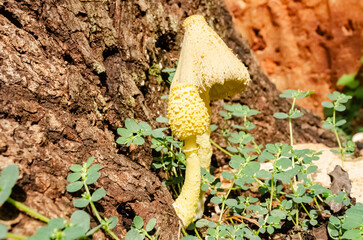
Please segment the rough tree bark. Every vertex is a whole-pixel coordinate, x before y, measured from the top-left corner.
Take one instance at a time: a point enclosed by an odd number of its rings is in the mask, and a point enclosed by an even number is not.
[[[236,33],[232,26],[231,18],[221,1],[198,1],[136,0],[124,1],[72,0],[56,1],[48,0],[30,1],[5,0],[0,3],[0,168],[14,163],[19,166],[21,174],[12,196],[49,217],[68,217],[75,210],[71,202],[77,195],[66,192],[66,177],[72,164],[80,163],[93,155],[102,167],[100,180],[94,185],[107,189],[107,195],[98,206],[102,216],[118,216],[119,224],[115,229],[116,235],[123,236],[129,228],[135,214],[147,221],[154,216],[157,220],[157,227],[161,227],[161,239],[178,239],[178,221],[172,206],[172,197],[157,176],[150,169],[152,158],[149,144],[128,148],[114,144],[117,137],[116,129],[123,126],[123,122],[128,117],[149,122],[152,126],[159,126],[154,120],[160,115],[166,116],[166,101],[160,100],[160,96],[168,93],[168,85],[164,82],[158,83],[158,69],[174,66],[179,54],[182,35],[181,23],[187,16],[198,13],[204,15],[210,24],[248,67],[253,80],[247,92],[229,101],[243,103],[262,112],[255,119],[256,128],[255,133],[256,141],[260,143],[288,140],[288,134],[286,122],[272,118],[274,112],[288,110],[290,103],[278,97],[279,93],[261,70],[247,42]],[[305,116],[295,122],[295,134],[299,142],[323,142],[330,145],[335,143],[320,127],[320,119],[304,109]],[[14,233],[32,235],[41,223],[5,205],[0,210],[0,218]],[[101,232],[94,239],[105,239],[110,237]],[[221,102],[214,102],[214,113],[221,108]]]

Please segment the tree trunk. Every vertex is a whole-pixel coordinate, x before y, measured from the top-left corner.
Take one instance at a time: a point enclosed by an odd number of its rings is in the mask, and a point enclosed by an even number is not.
[[[185,17],[198,13],[204,15],[211,25],[248,67],[252,80],[248,90],[230,101],[245,104],[262,112],[253,120],[257,127],[253,133],[257,142],[262,144],[280,141],[289,142],[287,122],[273,118],[273,112],[287,112],[290,106],[289,102],[278,97],[279,93],[262,71],[246,41],[238,35],[232,26],[231,18],[221,1],[174,1],[156,0],[104,1],[100,0],[36,1],[26,1],[4,0],[0,5],[0,168],[15,163],[20,167],[20,176],[13,192],[13,197],[50,218],[59,217],[68,218],[75,209],[71,204],[77,195],[66,192],[66,177],[72,164],[81,163],[93,155],[101,166],[101,176],[94,187],[104,187],[108,194],[97,206],[102,216],[109,217],[117,215],[119,222],[115,230],[116,235],[123,236],[130,227],[134,216],[139,214],[146,222],[154,216],[161,231],[161,239],[177,239],[179,233],[177,217],[172,206],[173,199],[156,175],[150,169],[152,159],[150,142],[141,146],[128,147],[116,145],[117,127],[122,127],[126,118],[146,121],[155,127],[159,126],[155,119],[159,116],[166,116],[167,102],[159,100],[162,95],[168,94],[168,85],[160,80],[160,68],[174,67],[179,55],[183,35],[181,24]],[[295,135],[298,142],[321,142],[331,145],[335,143],[330,135],[320,128],[320,118],[303,109],[305,116],[294,122]],[[0,212],[0,218],[13,233],[31,236],[42,223],[10,208],[5,203]],[[220,101],[213,104],[214,115],[222,106]],[[110,237],[101,232],[94,239],[105,239]],[[218,124],[221,120],[215,116],[214,123]]]

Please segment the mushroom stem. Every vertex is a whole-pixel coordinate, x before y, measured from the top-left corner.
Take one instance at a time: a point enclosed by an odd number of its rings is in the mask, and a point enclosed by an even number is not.
[[[197,143],[199,148],[198,151],[198,156],[200,160],[201,166],[201,167],[205,169],[209,172],[212,154],[212,147],[210,141],[209,142],[210,138],[211,131],[209,126],[208,130],[202,134],[201,135],[197,135]],[[200,191],[200,192],[197,209],[196,210],[195,218],[198,219],[202,217],[203,216],[205,199],[205,191]],[[199,95],[201,96],[201,97],[208,111],[209,116],[209,120],[211,119],[211,111],[210,102],[209,91],[205,91]],[[211,120],[209,123],[210,124]]]
[[[200,164],[200,160],[198,156],[198,150],[196,140],[196,136],[191,136],[185,139],[185,144],[183,150],[186,156],[187,165],[186,166],[186,172],[184,184],[181,192],[179,196],[175,201],[173,205],[177,214],[182,221],[184,226],[186,227],[193,221],[195,213],[197,208],[200,191],[200,183],[201,177]]]

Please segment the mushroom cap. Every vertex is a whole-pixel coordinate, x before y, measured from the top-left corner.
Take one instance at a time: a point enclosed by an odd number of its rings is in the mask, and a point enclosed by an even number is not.
[[[187,18],[183,24],[185,31],[181,53],[176,73],[172,85],[183,82],[187,82],[192,84],[198,88],[199,92],[209,92],[211,100],[224,98],[228,96],[232,96],[244,90],[250,81],[250,77],[247,69],[241,61],[237,58],[213,29],[209,27],[203,16],[199,15],[194,15]]]
[[[169,122],[172,131],[175,136],[180,140],[184,140],[188,137],[192,136],[199,135],[207,131],[209,127],[209,116],[208,111],[196,88],[192,84],[184,83],[174,84],[170,91],[169,98],[168,114]]]

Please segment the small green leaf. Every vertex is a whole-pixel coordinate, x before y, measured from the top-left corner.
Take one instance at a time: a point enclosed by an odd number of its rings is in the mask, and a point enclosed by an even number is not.
[[[253,176],[260,168],[260,163],[258,162],[250,162],[245,166],[244,171],[244,173],[248,176]]]
[[[279,113],[275,113],[273,116],[278,119],[284,119],[288,118],[288,115],[285,113],[277,112]]]
[[[198,238],[194,236],[189,235],[187,236],[186,236],[180,239],[181,240],[198,240]],[[209,236],[208,240],[211,238]]]
[[[143,219],[139,216],[135,216],[133,220],[133,224],[135,228],[140,229],[144,228],[143,227],[143,223],[144,225]]]
[[[346,110],[346,107],[343,105],[339,105],[335,107],[335,110],[341,112]]]
[[[212,132],[216,130],[218,128],[217,125],[213,124],[211,126],[210,124],[211,132]]]
[[[81,174],[80,172],[76,172],[69,174],[67,177],[67,181],[72,182],[74,182],[80,179],[82,175]]]
[[[71,216],[70,222],[80,227],[81,233],[82,235],[88,231],[90,227],[90,216],[84,211],[80,210],[76,210]]]
[[[49,223],[48,221],[48,226],[49,226],[54,229],[60,229],[64,228],[67,221],[63,218],[52,218],[54,219],[50,219]]]
[[[66,228],[63,232],[63,237],[62,239],[66,240],[70,240],[77,239],[81,237],[85,234],[84,230],[81,226],[75,225],[77,226],[72,226],[68,228]]]
[[[79,198],[77,200],[76,198],[73,202],[73,205],[78,208],[82,208],[86,207],[89,203],[89,199]]]
[[[86,179],[85,183],[88,185],[92,184],[97,181],[100,176],[100,173],[98,172],[94,172],[90,174],[89,174]]]
[[[290,118],[295,119],[299,117],[303,116],[303,113],[298,110],[297,110],[291,114]]]
[[[269,234],[273,234],[274,230],[274,228],[270,226],[267,227],[267,231]]]
[[[81,172],[82,170],[82,166],[78,164],[73,164],[72,166],[71,164],[70,170],[74,172]]]
[[[324,101],[323,100],[322,105],[323,107],[328,108],[333,108],[334,106],[332,102]]]
[[[271,176],[271,173],[267,171],[262,169],[263,170],[259,170],[256,174],[256,177],[261,178],[263,179],[268,178]]]
[[[91,156],[93,157],[88,158],[86,165],[86,168],[89,168],[92,164],[95,159],[95,157]]]
[[[142,138],[144,137],[138,136],[137,136],[133,139],[133,143],[137,145],[143,145],[145,142],[146,141]]]
[[[143,121],[140,121],[138,124],[139,128],[145,131],[150,131],[152,130],[151,126],[147,123]]]
[[[156,220],[157,219],[154,218],[150,219],[145,228],[146,231],[149,232],[153,230],[155,226],[156,222]]]
[[[298,91],[297,91],[293,89],[290,89],[283,91],[280,95],[281,98],[294,98],[295,95],[297,95]]]
[[[0,180],[0,189],[4,189],[9,188],[7,189],[12,189],[15,184],[17,179],[19,175],[19,169],[17,165],[13,164],[4,168],[1,173]]]
[[[212,202],[216,204],[218,204],[222,203],[222,199],[219,197],[215,196],[211,198],[211,202]]]
[[[156,118],[156,121],[160,123],[168,123],[169,122],[168,118],[160,116],[161,117]]]
[[[336,122],[336,126],[338,127],[344,125],[347,121],[345,119],[341,119],[343,120],[338,120],[340,121]]]
[[[127,138],[133,135],[133,132],[131,130],[124,128],[117,128],[117,132],[120,136],[124,137],[128,137]]]
[[[209,188],[209,184],[206,183],[202,185],[201,188],[202,191],[207,191]]]
[[[237,200],[233,199],[227,199],[225,202],[226,205],[230,207],[236,207],[238,204]]]
[[[347,231],[343,234],[342,239],[362,240],[360,239],[362,239],[362,235],[360,234],[362,234],[361,230],[357,229],[352,229]]]
[[[290,167],[291,167],[292,163],[291,159],[285,158],[281,158],[277,160],[276,164],[284,169],[286,169]]]
[[[125,237],[125,240],[142,240],[144,239],[144,235],[139,233],[137,229],[130,229],[132,230],[128,231]]]
[[[34,236],[34,240],[41,239],[41,240],[50,239],[53,233],[54,229],[52,227],[48,226],[42,226],[44,227],[40,227],[36,232],[36,235]]]
[[[108,219],[109,228],[112,229],[117,225],[118,219],[116,216],[112,216],[112,217]]]
[[[87,170],[87,174],[89,175],[100,170],[101,167],[100,164],[96,164],[94,165]]]
[[[357,81],[355,80],[356,74],[344,74],[343,76],[339,78],[336,85],[338,86],[341,85],[348,86],[349,88],[354,89],[359,85],[359,81]]]
[[[307,173],[309,173],[307,174],[315,172],[318,168],[319,167],[315,165],[311,165],[313,166],[309,166],[307,169]]]
[[[222,177],[224,177],[226,179],[233,179],[234,177],[234,175],[232,173],[224,171],[223,173],[222,171],[222,175],[221,173]]]
[[[207,219],[201,219],[196,222],[196,226],[197,228],[201,228],[207,226],[209,222]]]
[[[101,188],[99,189],[97,189],[92,195],[91,199],[93,202],[97,202],[98,201],[106,195],[106,190]]]
[[[12,190],[13,189],[8,188],[4,188],[6,189],[2,189],[0,192],[0,205],[1,205],[10,197]]]
[[[85,234],[87,235],[85,236],[91,236],[92,235],[100,229],[103,225],[101,224],[93,228]]]
[[[126,128],[134,133],[136,133],[139,129],[140,131],[140,127],[138,125],[133,119],[127,118],[125,122],[125,126]]]
[[[5,238],[7,233],[7,229],[5,225],[1,223],[0,224],[0,239],[1,239]]]
[[[66,188],[68,192],[74,192],[78,191],[82,188],[83,184],[82,182],[78,181],[74,182],[73,182],[69,184],[68,184]]]
[[[337,100],[340,94],[339,92],[335,91],[335,92],[327,94],[328,98],[333,101]]]

